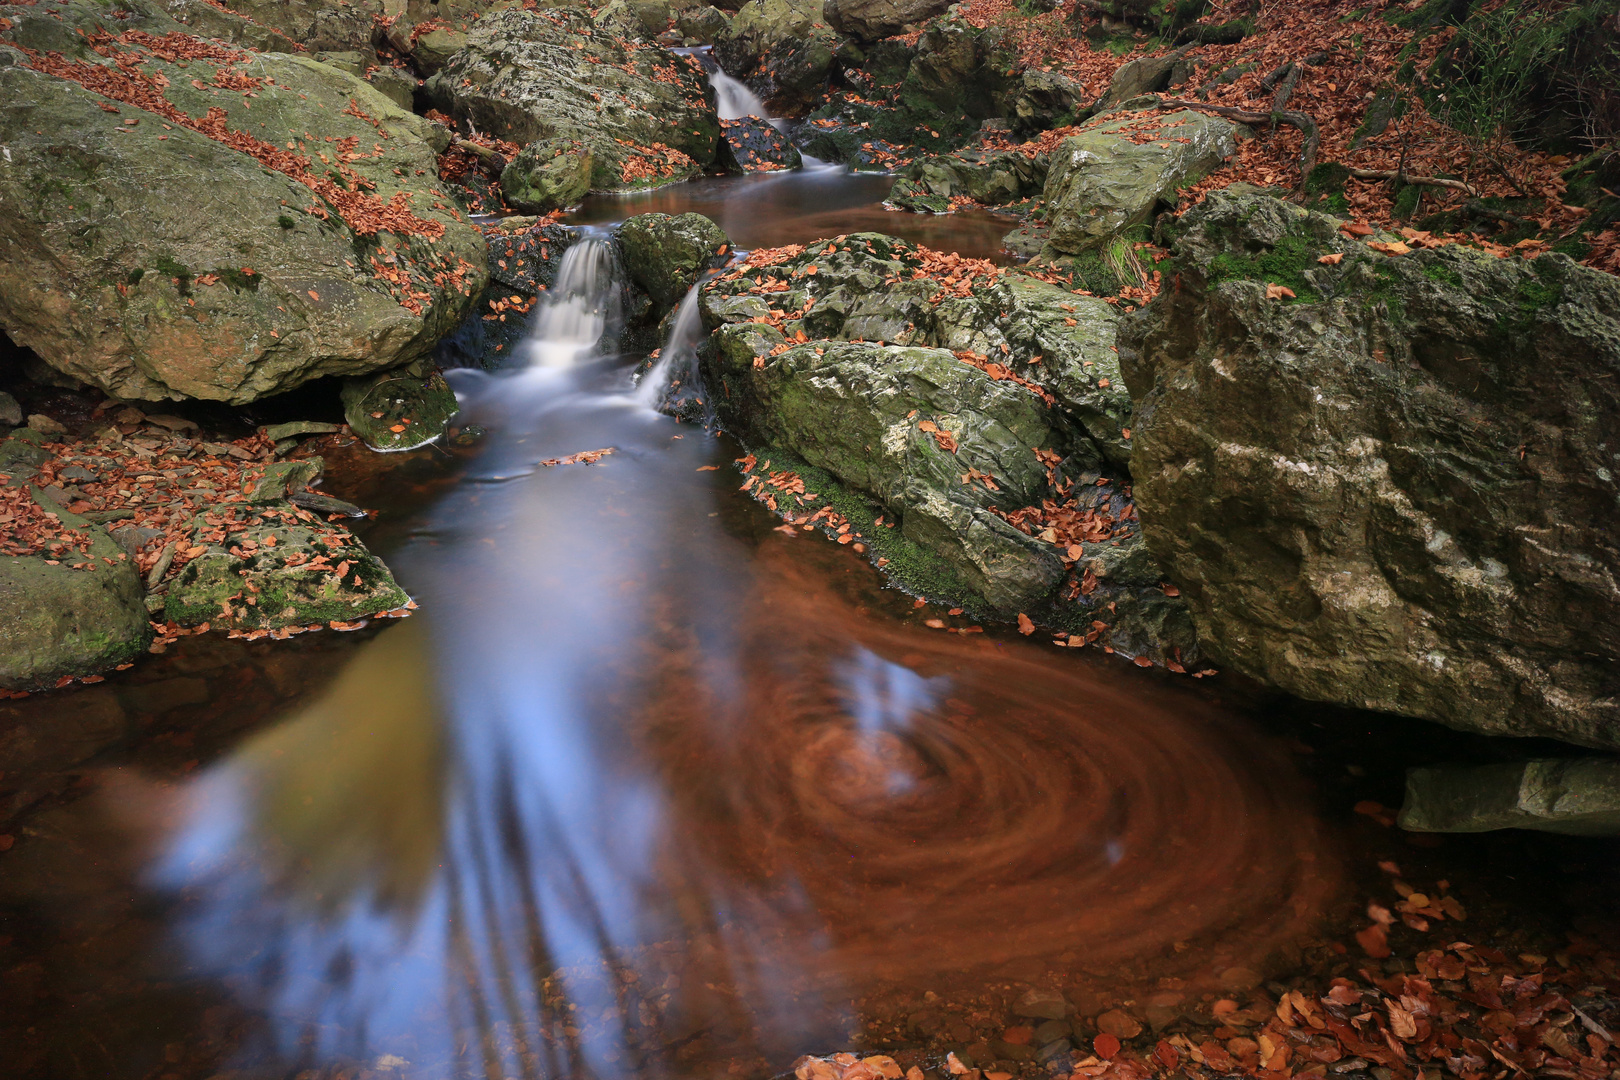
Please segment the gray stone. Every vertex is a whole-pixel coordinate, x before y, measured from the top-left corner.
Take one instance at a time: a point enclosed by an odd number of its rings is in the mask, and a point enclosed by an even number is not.
[[[1075,253],[1103,246],[1132,226],[1149,222],[1160,202],[1174,202],[1176,191],[1197,181],[1236,154],[1238,127],[1223,119],[1188,110],[1172,112],[1111,114],[1091,121],[1081,132],[1062,141],[1052,153],[1044,191],[1052,246],[1061,252]],[[1129,135],[1151,130],[1157,137],[1147,142],[1133,142]]]
[[[530,214],[541,214],[576,205],[589,190],[595,157],[583,143],[570,139],[546,139],[529,144],[507,164],[500,177],[503,197],[513,207]]]
[[[293,461],[273,463],[265,466],[262,476],[248,494],[248,503],[255,505],[265,505],[286,501],[291,493],[301,491],[323,471],[324,461],[318,457],[309,457]]]
[[[332,423],[312,421],[292,421],[280,424],[270,425],[262,429],[261,433],[273,442],[279,442],[284,439],[300,436],[330,434],[341,431],[341,425]]]
[[[1013,1014],[1021,1017],[1056,1021],[1063,1020],[1073,1012],[1073,1007],[1061,993],[1054,991],[1032,988],[1022,995],[1012,1007]]]
[[[1620,761],[1609,757],[1532,760],[1480,766],[1447,766],[1408,769],[1405,800],[1397,822],[1403,828],[1413,832],[1471,833],[1513,828],[1581,836],[1620,836]]]
[[[0,425],[15,427],[21,425],[23,421],[23,415],[21,407],[15,398],[10,394],[0,390]]]
[[[694,212],[676,216],[654,213],[638,215],[627,220],[616,235],[626,272],[664,312],[678,305],[704,270],[724,262],[730,243],[723,230],[709,218]]]
[[[950,5],[950,0],[824,0],[825,18],[840,32],[865,41],[874,41],[897,34],[944,12]]]
[[[1556,255],[1504,260],[1459,244],[1393,256],[1341,236],[1338,221],[1268,197],[1214,194],[1181,218],[1167,277],[1177,284],[1121,324],[1119,360],[1136,403],[1132,463],[1143,536],[1192,611],[1202,643],[1230,668],[1301,697],[1408,715],[1493,734],[1542,735],[1600,747],[1620,746],[1620,558],[1613,541],[1620,482],[1620,281]]]

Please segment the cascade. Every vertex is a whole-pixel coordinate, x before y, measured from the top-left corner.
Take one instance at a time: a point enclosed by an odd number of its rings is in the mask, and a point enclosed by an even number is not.
[[[570,368],[593,349],[618,316],[619,274],[608,232],[591,230],[565,252],[556,279],[535,317],[529,337],[518,354],[532,367]]]

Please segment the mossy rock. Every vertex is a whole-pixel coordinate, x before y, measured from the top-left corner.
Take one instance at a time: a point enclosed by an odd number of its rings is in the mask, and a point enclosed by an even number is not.
[[[91,537],[89,554],[64,558],[53,565],[43,556],[0,556],[0,688],[31,689],[52,686],[63,677],[97,674],[144,653],[153,636],[144,601],[144,586],[134,563],[103,528],[55,506],[34,490],[34,498],[66,526]],[[85,569],[75,569],[69,564],[76,558],[89,564]]]
[[[346,381],[341,392],[345,418],[351,428],[371,449],[388,452],[414,449],[435,441],[442,436],[447,425],[459,409],[454,393],[440,374],[434,371],[422,377],[398,370],[367,378]]]
[[[247,630],[274,629],[356,619],[404,607],[411,599],[395,582],[387,566],[349,533],[284,524],[252,526],[231,534],[226,541],[209,545],[204,553],[188,561],[170,580],[163,614],[167,620],[186,626],[207,622],[216,627]]]
[[[729,249],[729,241],[723,230],[710,219],[695,212],[675,216],[655,213],[638,215],[627,220],[615,235],[626,271],[632,280],[645,291],[662,310],[666,311],[679,303],[704,271],[723,262]]]
[[[507,164],[500,176],[502,194],[509,206],[529,214],[541,214],[576,205],[588,192],[594,167],[594,156],[582,143],[569,139],[548,139],[529,144]]]

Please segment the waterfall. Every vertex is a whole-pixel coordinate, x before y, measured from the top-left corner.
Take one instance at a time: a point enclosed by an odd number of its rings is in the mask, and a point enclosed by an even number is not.
[[[744,84],[717,67],[709,73],[708,78],[716,93],[717,112],[720,119],[736,119],[750,115],[766,120],[770,119],[762,100]]]
[[[594,350],[617,313],[619,294],[616,258],[606,232],[588,232],[565,252],[556,279],[534,319],[530,335],[520,353],[530,367],[563,368],[573,367],[581,358]]]
[[[678,308],[667,340],[664,344],[656,364],[643,377],[636,391],[637,400],[645,406],[673,411],[678,404],[691,399],[702,405],[704,396],[697,368],[697,349],[703,337],[698,296],[706,278],[702,278],[689,290]]]

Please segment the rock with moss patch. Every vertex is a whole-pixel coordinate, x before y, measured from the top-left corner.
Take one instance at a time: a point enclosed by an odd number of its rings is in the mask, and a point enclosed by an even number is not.
[[[49,502],[35,490],[34,498],[67,527],[90,538],[88,554],[75,553],[50,562],[44,555],[0,555],[0,688],[31,689],[54,685],[61,677],[91,675],[131,660],[144,651],[153,637],[144,602],[144,587],[133,561],[102,528]],[[74,569],[75,556],[86,566]]]
[[[165,619],[186,627],[206,622],[214,626],[248,630],[273,629],[338,621],[348,621],[404,607],[411,599],[396,583],[386,565],[346,531],[282,524],[250,526],[188,561],[169,581],[164,610]]]
[[[592,152],[592,189],[623,190],[688,178],[714,160],[719,126],[701,64],[693,58],[620,39],[598,29],[582,12],[570,9],[540,12],[511,7],[485,16],[470,28],[467,44],[425,86],[431,101],[459,122],[470,120],[480,130],[523,145],[553,137],[580,141]]]
[[[919,192],[934,200],[948,200],[957,196],[964,196],[988,205],[1000,205],[1041,194],[1046,183],[1047,161],[1044,155],[1031,155],[1016,151],[963,150],[956,153],[918,160],[901,169],[901,176],[914,184],[902,195],[913,198],[912,192]],[[909,208],[915,208],[892,194],[891,201]]]
[[[723,262],[730,243],[723,230],[710,219],[695,212],[676,216],[654,213],[638,215],[627,220],[615,235],[626,271],[634,283],[646,291],[661,310],[666,311],[679,303],[704,271]]]
[[[577,204],[589,190],[595,158],[582,143],[567,139],[548,139],[529,144],[507,164],[501,175],[502,194],[509,205],[528,214],[542,214]]]
[[[345,417],[354,433],[373,449],[381,451],[398,451],[418,448],[438,439],[458,410],[455,394],[436,370],[421,376],[401,369],[368,378],[346,381],[341,392]]]
[[[724,12],[707,4],[700,4],[679,13],[676,18],[676,28],[686,42],[711,45],[725,37],[730,29],[730,19]]]
[[[1093,120],[1080,132],[1063,140],[1052,152],[1044,192],[1052,247],[1056,252],[1072,254],[1102,246],[1133,226],[1149,222],[1160,202],[1175,202],[1175,191],[1202,178],[1236,153],[1239,128],[1226,120],[1187,110],[1168,113],[1148,112],[1115,113]]]
[[[324,469],[324,460],[318,457],[309,457],[283,462],[277,462],[265,466],[261,477],[248,494],[248,503],[255,505],[267,505],[287,500],[290,494],[302,492]]]
[[[1620,282],[1557,255],[1504,260],[1458,245],[1391,256],[1341,236],[1337,220],[1268,197],[1215,194],[1180,219],[1171,269],[1178,286],[1126,321],[1120,337],[1121,364],[1136,401],[1132,465],[1144,537],[1189,604],[1205,646],[1243,673],[1305,698],[1403,714],[1493,734],[1549,736],[1596,746],[1620,747],[1620,560],[1613,543],[1620,493]]]
[[[1555,758],[1477,765],[1445,765],[1407,770],[1405,798],[1398,821],[1401,828],[1414,832],[1473,833],[1512,828],[1579,836],[1620,836],[1620,760],[1609,758]]]
[[[197,398],[244,404],[319,377],[363,374],[418,359],[459,322],[485,280],[484,242],[479,233],[440,198],[429,125],[346,73],[303,57],[238,51],[207,42],[224,82],[194,87],[195,64],[181,68],[133,39],[100,46],[137,63],[142,85],[176,111],[166,117],[104,97],[73,80],[19,64],[0,68],[0,137],[11,157],[0,173],[0,326],[57,371],[123,399]],[[59,21],[40,8],[21,8],[5,38],[35,49],[34,63],[95,79],[107,63],[76,32],[181,31],[179,25],[151,16],[117,20],[111,8],[67,3]],[[180,117],[215,117],[235,146],[173,121]],[[258,157],[235,148],[246,141],[259,143]],[[47,65],[43,48],[63,55]]]

